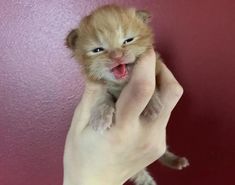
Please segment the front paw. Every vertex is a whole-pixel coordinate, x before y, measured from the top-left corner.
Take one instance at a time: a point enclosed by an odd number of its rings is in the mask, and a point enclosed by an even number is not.
[[[101,132],[108,129],[112,126],[114,116],[114,112],[115,110],[113,106],[108,104],[102,104],[98,106],[93,110],[95,111],[92,111],[90,120],[89,124],[91,125],[94,130],[101,131]]]
[[[152,121],[156,119],[160,113],[163,107],[163,106],[160,100],[157,96],[156,94],[155,96],[153,96],[148,104],[142,113],[142,114],[148,121]]]

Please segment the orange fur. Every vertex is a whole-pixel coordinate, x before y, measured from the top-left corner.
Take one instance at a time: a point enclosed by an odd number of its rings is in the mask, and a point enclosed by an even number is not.
[[[96,80],[108,80],[103,76],[106,74],[102,74],[105,67],[109,66],[112,61],[110,58],[110,53],[117,50],[121,50],[123,52],[125,59],[130,62],[135,62],[137,58],[141,55],[148,49],[152,47],[153,41],[153,35],[152,31],[149,26],[145,23],[147,18],[147,12],[141,11],[137,11],[132,8],[123,8],[118,6],[112,5],[107,5],[93,11],[90,15],[83,18],[80,23],[79,27],[72,31],[67,38],[67,44],[72,50],[74,55],[78,60],[83,67],[86,75],[91,79]],[[101,46],[105,48],[104,52],[97,54],[92,54],[91,52],[94,48],[101,47]],[[134,37],[135,39],[132,43],[124,46],[123,41],[130,37]]]

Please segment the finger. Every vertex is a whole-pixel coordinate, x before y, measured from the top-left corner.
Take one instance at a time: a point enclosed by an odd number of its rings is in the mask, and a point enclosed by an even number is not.
[[[86,127],[88,123],[90,118],[90,114],[92,109],[95,105],[99,97],[104,93],[104,89],[105,89],[103,84],[97,82],[93,82],[89,80],[86,80],[84,93],[79,104],[75,110],[72,121],[71,126],[72,127],[77,127],[74,129],[79,130],[81,130],[85,128]]]
[[[169,111],[171,112],[181,97],[183,93],[183,89],[182,87],[175,78],[174,76],[164,63],[161,63],[161,70],[158,77],[158,81],[160,94],[160,98],[164,107],[164,111]]]
[[[122,91],[122,92],[116,104],[117,111],[116,116],[116,118],[128,119],[139,118],[139,116],[142,112],[146,106],[154,92],[155,86],[155,73],[156,57],[155,53],[153,49],[149,50],[144,57],[137,61],[137,62],[134,67],[131,78],[129,82]]]

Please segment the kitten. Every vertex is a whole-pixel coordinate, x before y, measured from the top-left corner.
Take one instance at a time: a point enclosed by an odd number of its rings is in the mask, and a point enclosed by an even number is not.
[[[66,38],[66,44],[72,51],[74,56],[80,63],[86,76],[90,79],[96,81],[103,81],[107,87],[107,92],[101,97],[96,106],[93,108],[90,121],[91,126],[96,130],[103,130],[108,129],[112,126],[115,110],[115,102],[120,95],[121,91],[128,81],[131,75],[132,69],[135,63],[148,49],[152,48],[153,42],[153,33],[148,24],[150,17],[149,12],[138,10],[131,8],[125,8],[114,5],[107,5],[97,9],[81,20],[79,27],[71,31]],[[158,160],[163,164],[174,169],[181,169],[189,165],[188,160],[183,157],[179,157],[168,151]],[[141,116],[145,116],[148,120],[155,120],[162,108],[162,106],[156,89],[150,101],[143,112]],[[152,185],[156,184],[153,179],[146,170],[143,170],[130,179],[138,185]],[[161,61],[161,59],[157,53],[156,67],[156,71],[160,70],[158,65]]]

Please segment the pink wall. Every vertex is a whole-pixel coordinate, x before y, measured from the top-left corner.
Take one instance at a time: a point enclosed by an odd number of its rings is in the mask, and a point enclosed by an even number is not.
[[[173,114],[168,130],[169,142],[175,152],[187,155],[191,162],[191,167],[183,171],[179,172],[163,168],[156,163],[151,166],[151,171],[158,180],[160,185],[174,184],[179,185],[218,185],[222,184],[229,185],[234,184],[235,148],[234,136],[235,132],[235,103],[234,99],[235,93],[235,50],[235,13],[235,0],[229,0],[155,0],[115,0],[94,0],[50,0],[27,0],[1,0],[0,5],[0,157],[0,185],[58,185],[62,183],[62,160],[64,141],[71,119],[73,111],[81,96],[83,88],[83,81],[77,64],[70,57],[70,52],[62,45],[67,32],[77,24],[82,16],[98,5],[110,2],[116,2],[150,10],[154,16],[152,24],[156,35],[157,46],[166,62],[185,89],[185,94]]]

